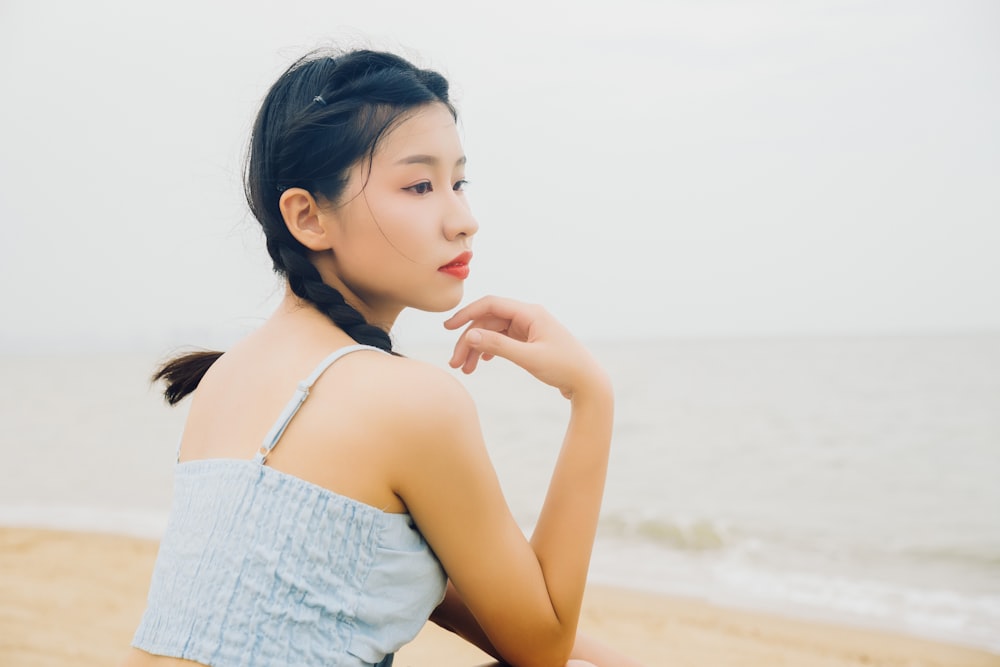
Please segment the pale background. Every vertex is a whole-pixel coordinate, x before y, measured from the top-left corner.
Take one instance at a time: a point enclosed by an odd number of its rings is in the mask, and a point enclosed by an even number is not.
[[[481,225],[467,297],[498,293],[544,303],[584,336],[594,338],[996,331],[1000,322],[1000,2],[932,2],[442,2],[50,2],[3,0],[0,4],[0,284],[3,308],[0,345],[8,349],[146,348],[181,343],[224,346],[265,317],[279,293],[256,227],[241,198],[241,162],[249,126],[262,94],[285,66],[310,48],[328,43],[393,49],[450,77],[469,156],[470,197]],[[397,335],[406,342],[439,336],[441,315],[404,316]]]

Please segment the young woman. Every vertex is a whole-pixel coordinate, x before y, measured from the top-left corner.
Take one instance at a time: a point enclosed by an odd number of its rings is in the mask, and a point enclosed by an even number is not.
[[[571,402],[571,418],[537,528],[527,541],[508,510],[485,448],[472,401],[460,383],[441,369],[393,353],[389,329],[406,306],[440,313],[460,304],[477,226],[463,194],[465,162],[445,79],[391,54],[357,50],[349,53],[313,53],[293,64],[269,90],[253,128],[245,186],[276,271],[288,281],[284,299],[269,320],[226,353],[194,353],[172,360],[158,371],[171,405],[194,393],[179,452],[171,517],[162,540],[145,612],[124,665],[131,667],[181,665],[273,667],[392,664],[392,653],[415,636],[428,617],[511,665],[635,664],[576,632],[601,501],[612,427],[612,390],[607,376],[587,350],[542,308],[496,297],[479,299],[450,316],[444,327],[462,329],[449,365],[471,374],[480,360],[503,356],[557,389]]]

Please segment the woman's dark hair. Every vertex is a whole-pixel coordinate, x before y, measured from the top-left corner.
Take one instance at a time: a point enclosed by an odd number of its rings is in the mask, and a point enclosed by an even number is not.
[[[288,230],[278,207],[282,191],[298,186],[329,202],[337,202],[343,194],[351,168],[365,159],[371,159],[382,137],[414,109],[436,102],[445,104],[454,117],[456,113],[448,98],[448,81],[438,73],[421,69],[394,54],[364,50],[346,52],[313,51],[291,65],[268,91],[254,123],[245,170],[245,190],[250,209],[262,227],[275,272],[287,279],[292,292],[318,309],[356,341],[393,352],[388,332],[370,323],[332,287],[324,283],[304,248]],[[153,381],[166,380],[165,398],[172,406],[194,390],[221,352],[199,351],[177,357],[163,364],[154,374]]]

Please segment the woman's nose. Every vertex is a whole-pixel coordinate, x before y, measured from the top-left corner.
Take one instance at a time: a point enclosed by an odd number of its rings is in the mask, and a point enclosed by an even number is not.
[[[445,232],[446,236],[450,241],[463,235],[471,237],[478,231],[479,227],[478,223],[471,210],[467,202],[463,199],[456,198],[452,207],[447,213],[445,224]]]

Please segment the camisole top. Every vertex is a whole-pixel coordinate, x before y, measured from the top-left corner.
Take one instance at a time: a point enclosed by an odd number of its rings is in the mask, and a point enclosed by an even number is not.
[[[446,576],[440,564],[408,514],[391,514],[267,466],[266,458],[305,399],[314,381],[343,354],[375,347],[353,345],[335,351],[301,384],[253,460],[219,459],[195,460],[177,463],[171,513],[159,549],[145,610],[131,645],[149,653],[187,659],[215,667],[391,666],[393,652],[414,638],[444,595]]]

